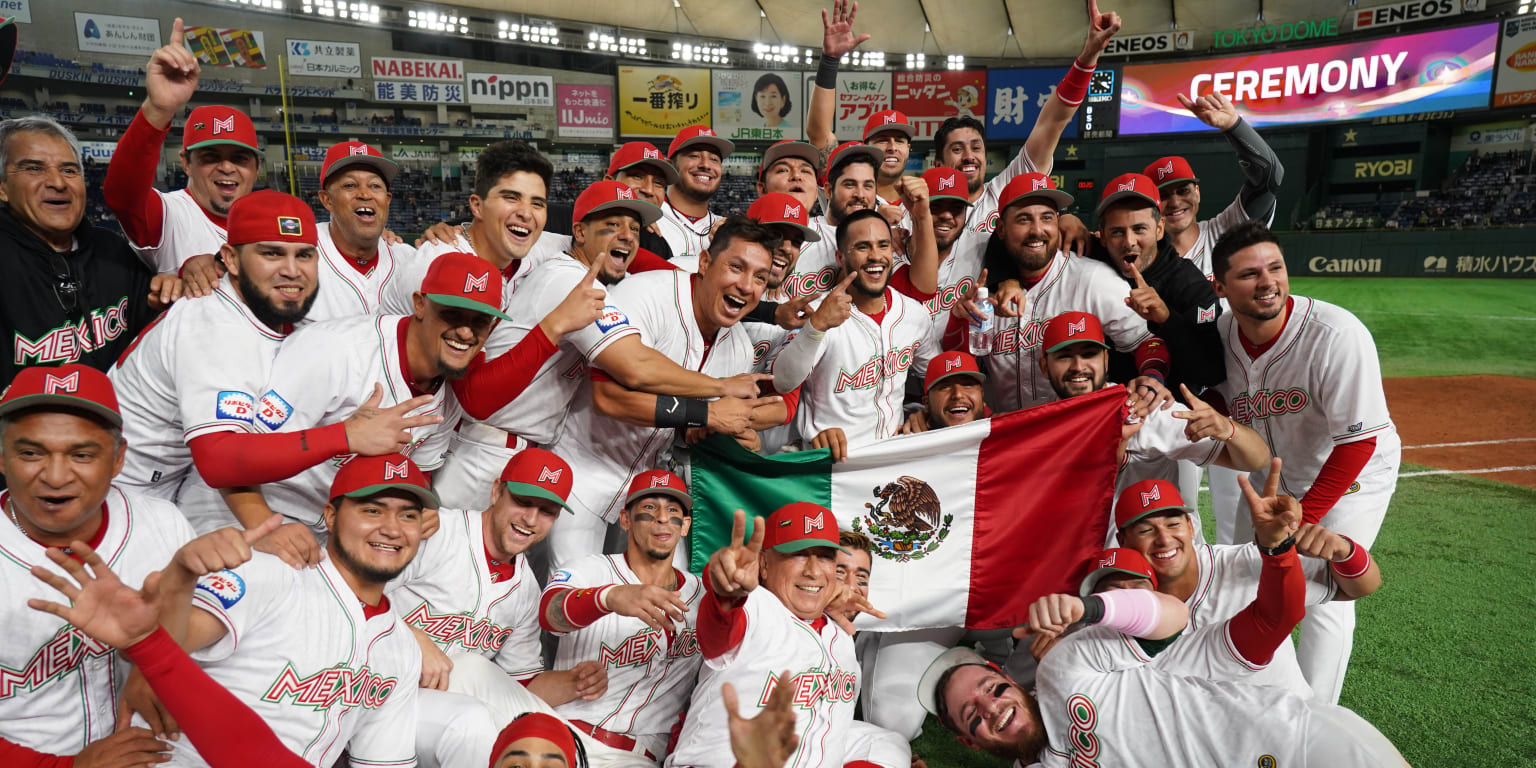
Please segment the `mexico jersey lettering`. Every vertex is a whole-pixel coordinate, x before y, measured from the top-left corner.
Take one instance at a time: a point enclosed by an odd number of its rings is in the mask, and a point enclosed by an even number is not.
[[[1370,333],[1353,314],[1333,304],[1292,295],[1285,326],[1269,348],[1253,360],[1242,345],[1234,314],[1226,313],[1217,321],[1225,349],[1226,381],[1218,387],[1233,418],[1257,431],[1267,442],[1273,454],[1283,460],[1280,492],[1299,498],[1308,492],[1335,445],[1376,437],[1376,449],[1358,477],[1361,486],[1394,484],[1402,446],[1387,408],[1376,347]],[[1267,476],[1267,468],[1253,474],[1257,483]]]
[[[710,211],[696,221],[678,211],[667,202],[663,202],[660,207],[663,215],[657,222],[657,227],[661,235],[668,243],[674,258],[696,257],[708,247],[715,222],[722,217]]]
[[[227,241],[227,229],[212,220],[208,214],[192,197],[186,188],[167,193],[152,190],[159,198],[163,209],[161,234],[159,243],[129,243],[143,260],[158,273],[177,272],[185,262],[196,256],[217,253]]]
[[[210,614],[224,625],[227,633],[215,643],[192,654],[211,677],[252,708],[289,749],[314,765],[333,765],[346,749],[353,766],[415,766],[416,703],[421,656],[411,631],[389,610],[366,617],[359,600],[329,559],[312,568],[295,570],[274,556],[258,552],[244,565],[202,577],[194,590],[194,608]],[[171,765],[204,765],[193,746],[184,739],[173,744]]]
[[[425,273],[412,265],[418,256],[414,249],[403,243],[391,245],[381,240],[374,261],[362,271],[337,247],[329,231],[331,222],[318,223],[318,248],[320,256],[318,267],[319,289],[315,301],[299,326],[333,319],[362,315],[380,314],[386,295],[403,290],[392,285],[397,280],[407,280],[406,274]],[[409,290],[419,287],[419,282]]]
[[[439,531],[424,541],[409,567],[385,588],[392,606],[403,621],[427,634],[446,653],[471,653],[492,659],[508,674],[520,680],[530,679],[543,670],[537,613],[540,590],[525,557],[518,556],[512,577],[500,580],[491,570],[486,556],[482,512],[441,509]]]
[[[729,681],[737,692],[743,717],[757,717],[779,673],[788,670],[794,691],[792,707],[796,717],[795,730],[800,742],[786,764],[795,768],[840,768],[843,764],[860,683],[852,636],[825,616],[813,623],[799,620],[765,587],[750,592],[742,607],[747,617],[747,628],[741,643],[720,657],[704,660],[676,749],[668,758],[665,765],[728,768],[735,762],[728,745],[726,714],[720,699],[720,686]]]
[[[27,598],[66,603],[58,592],[30,575],[29,568],[38,566],[67,579],[66,572],[47,558],[45,548],[8,523],[0,526],[0,589],[7,598],[0,606],[0,620],[6,628],[5,642],[0,643],[0,738],[49,754],[74,755],[89,743],[109,736],[116,727],[117,690],[127,667],[112,648],[97,642],[56,616],[27,608]],[[125,584],[138,588],[147,574],[164,568],[181,545],[193,538],[193,531],[177,508],[167,502],[112,486],[107,493],[105,528],[95,549]],[[0,492],[0,508],[11,503],[7,495]]]
[[[998,317],[988,367],[989,382],[998,400],[997,412],[1006,412],[1055,400],[1056,396],[1039,364],[1044,326],[1053,317],[1066,311],[1084,311],[1096,315],[1102,323],[1107,339],[1115,349],[1125,352],[1133,350],[1150,335],[1144,320],[1125,304],[1130,288],[1110,267],[1093,259],[1070,257],[1058,253],[1053,258],[1041,280],[1027,291],[1024,305],[1025,317]]]
[[[637,736],[668,733],[687,702],[702,659],[695,632],[698,608],[704,586],[694,574],[677,572],[679,588],[676,592],[687,608],[684,625],[674,633],[662,633],[633,618],[611,613],[588,626],[560,636],[553,669],[565,671],[584,661],[596,660],[607,668],[608,688],[600,698],[589,702],[578,698],[555,708],[566,719],[583,721],[605,730]],[[622,554],[588,556],[577,560],[551,576],[548,588],[585,588],[641,583]]]
[[[804,242],[792,272],[788,275],[774,295],[765,298],[781,302],[796,298],[829,292],[836,285],[835,277],[839,267],[836,252],[836,226],[828,222],[825,216],[817,216],[809,219],[809,225],[820,234],[822,240]]]

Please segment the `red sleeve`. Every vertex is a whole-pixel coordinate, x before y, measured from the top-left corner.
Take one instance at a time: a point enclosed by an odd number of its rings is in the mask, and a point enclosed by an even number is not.
[[[786,408],[786,416],[783,424],[789,424],[794,420],[798,407],[798,403],[801,395],[803,384],[802,387],[798,387],[787,393],[778,393],[772,387],[768,387],[768,391],[770,395],[777,394],[782,397]]]
[[[159,699],[206,761],[212,768],[309,768],[309,764],[286,748],[267,724],[246,705],[210,677],[178,646],[161,627],[148,637],[125,650],[126,655],[142,672]]]
[[[466,413],[476,419],[486,419],[512,401],[526,389],[546,361],[558,351],[558,346],[548,338],[541,327],[535,326],[516,346],[491,361],[479,365],[471,370],[468,375],[452,382],[453,392]]]
[[[160,245],[163,222],[163,205],[153,186],[168,130],[159,130],[150,125],[140,111],[134,118],[120,139],[109,163],[102,190],[107,206],[112,210],[131,242],[141,247],[152,247]]]
[[[558,588],[545,591],[541,597],[539,609],[539,619],[541,627],[546,631],[564,631],[563,628],[552,627],[547,619],[547,612],[552,604],[557,605],[564,623],[577,629],[589,626],[611,612],[602,608],[600,595],[607,587],[595,588]]]
[[[211,487],[218,488],[255,485],[279,481],[294,476],[335,456],[349,453],[344,423],[337,423],[304,431],[260,434],[233,432],[220,432],[195,437],[188,444],[198,472]]]
[[[1160,338],[1154,335],[1146,339],[1135,349],[1133,353],[1138,371],[1143,375],[1153,376],[1161,381],[1165,381],[1170,367],[1170,360],[1166,343]]]
[[[74,765],[74,756],[57,756],[36,751],[0,737],[0,764],[13,768],[69,768]]]
[[[614,382],[615,380],[605,371],[595,367],[589,367],[588,374],[589,380],[596,382]]]
[[[664,270],[676,270],[680,268],[655,253],[641,247],[627,269],[627,274],[636,274],[649,271]]]
[[[1228,631],[1233,645],[1244,660],[1256,665],[1268,665],[1280,643],[1288,640],[1292,631],[1306,614],[1306,581],[1295,547],[1279,556],[1262,556],[1262,566],[1256,598],[1229,621]]]
[[[1301,500],[1303,511],[1303,522],[1315,524],[1325,516],[1349,489],[1373,454],[1376,444],[1376,437],[1370,437],[1362,440],[1336,445],[1308,491]]]
[[[950,314],[942,337],[941,345],[945,351],[957,350],[968,351],[968,332],[969,324],[964,322]]]
[[[936,292],[924,292],[915,287],[910,280],[910,264],[897,268],[893,273],[889,281],[890,286],[899,292],[920,302],[925,302],[934,297]]]
[[[702,577],[707,588],[699,609],[696,631],[699,645],[706,658],[718,658],[740,645],[745,635],[748,622],[744,607],[744,600],[721,598],[713,593],[707,567]]]

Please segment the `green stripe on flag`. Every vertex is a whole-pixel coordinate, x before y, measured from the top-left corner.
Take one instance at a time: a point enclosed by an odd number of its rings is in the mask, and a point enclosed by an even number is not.
[[[689,537],[690,570],[701,575],[711,555],[720,548],[729,544],[735,510],[740,509],[747,513],[749,538],[753,516],[766,517],[783,505],[800,500],[831,507],[831,459],[828,449],[782,453],[767,457],[749,451],[727,436],[715,435],[692,447],[690,493],[695,500]]]

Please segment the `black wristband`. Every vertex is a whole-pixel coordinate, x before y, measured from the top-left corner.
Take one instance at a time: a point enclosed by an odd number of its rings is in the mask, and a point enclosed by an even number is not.
[[[657,395],[654,422],[657,427],[668,428],[682,428],[707,425],[708,403],[701,400],[664,395]]]
[[[1275,547],[1271,548],[1267,548],[1261,545],[1255,539],[1255,544],[1262,554],[1273,557],[1284,554],[1293,548],[1296,543],[1296,539],[1293,533]]]
[[[703,400],[690,398],[684,400],[686,407],[685,411],[687,427],[708,427],[709,402]]]
[[[837,82],[837,75],[840,63],[840,58],[822,54],[815,77],[815,84],[819,87],[830,90],[836,90]]]
[[[1102,620],[1105,611],[1102,598],[1097,595],[1090,595],[1081,599],[1084,607],[1083,615],[1080,621],[1084,624],[1089,625],[1095,624]]]

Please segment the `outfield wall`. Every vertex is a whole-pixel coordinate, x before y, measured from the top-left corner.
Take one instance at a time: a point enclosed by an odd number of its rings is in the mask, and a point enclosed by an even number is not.
[[[1536,278],[1536,232],[1523,229],[1492,229],[1488,230],[1435,230],[1343,232],[1278,232],[1292,276],[1495,277]]]

